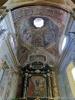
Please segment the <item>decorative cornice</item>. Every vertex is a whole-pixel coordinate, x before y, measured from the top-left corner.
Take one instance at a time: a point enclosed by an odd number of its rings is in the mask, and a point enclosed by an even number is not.
[[[0,0],[0,7],[8,1],[6,0]]]
[[[73,3],[75,3],[75,0],[72,0]]]
[[[71,11],[71,7],[69,5],[65,3],[65,0],[8,0],[8,2],[4,5],[7,6],[8,9],[13,9],[18,8],[24,6],[34,6],[38,5],[45,6],[53,6],[61,8],[68,11]]]

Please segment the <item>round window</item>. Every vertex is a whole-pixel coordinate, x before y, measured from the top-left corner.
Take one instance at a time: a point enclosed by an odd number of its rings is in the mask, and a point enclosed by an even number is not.
[[[33,22],[34,26],[37,28],[42,28],[44,25],[44,19],[40,18],[35,18]]]

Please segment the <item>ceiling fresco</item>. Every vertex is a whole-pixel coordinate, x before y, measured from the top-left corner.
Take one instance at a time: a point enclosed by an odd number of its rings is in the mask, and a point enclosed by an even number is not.
[[[12,15],[16,31],[18,34],[16,35],[18,35],[21,42],[19,43],[23,45],[28,45],[28,47],[31,46],[35,48],[35,47],[39,47],[39,48],[41,47],[45,49],[50,53],[54,55],[52,56],[59,57],[59,53],[58,49],[60,38],[61,37],[63,33],[65,28],[65,24],[69,15],[68,13],[61,9],[56,8],[52,7],[44,6],[30,6],[28,7],[23,7],[16,9],[15,8],[12,12]],[[40,28],[36,28],[33,23],[33,22],[35,18],[42,18],[44,21],[44,26]]]

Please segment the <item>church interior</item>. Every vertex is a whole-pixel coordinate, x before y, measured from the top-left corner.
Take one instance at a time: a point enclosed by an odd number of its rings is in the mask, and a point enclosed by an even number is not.
[[[75,0],[0,0],[0,100],[75,100]]]

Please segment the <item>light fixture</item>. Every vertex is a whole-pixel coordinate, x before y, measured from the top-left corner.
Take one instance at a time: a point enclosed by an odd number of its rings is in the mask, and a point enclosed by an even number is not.
[[[75,82],[75,66],[72,70],[72,75]]]
[[[44,19],[42,18],[35,18],[33,22],[34,26],[37,28],[42,28],[44,25]]]
[[[66,45],[67,41],[67,37],[65,36],[62,42],[62,45],[61,50],[63,51]]]

